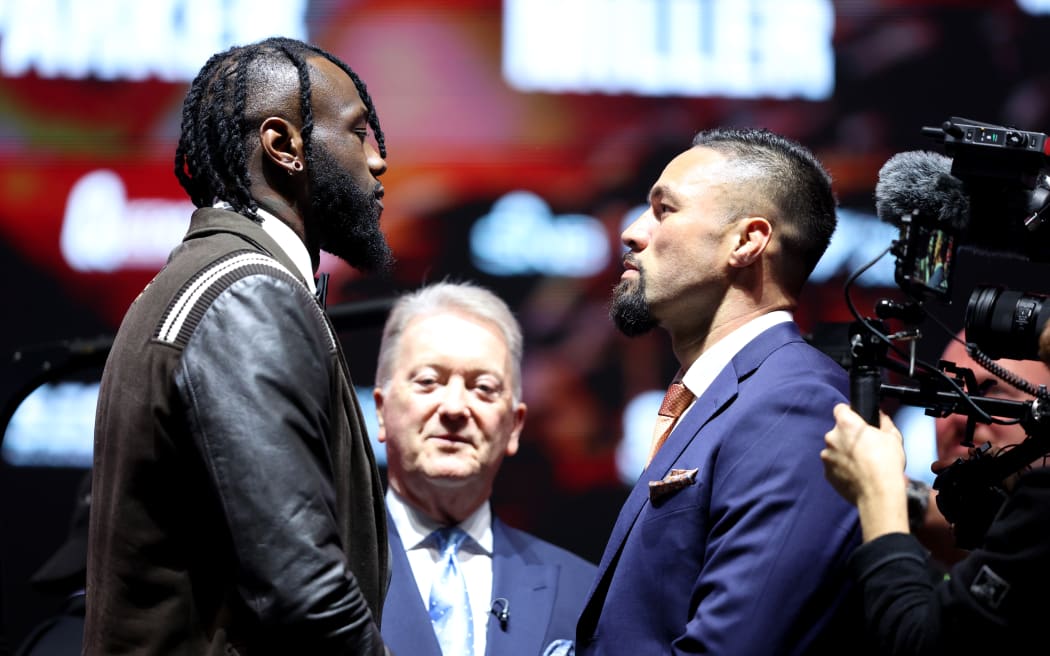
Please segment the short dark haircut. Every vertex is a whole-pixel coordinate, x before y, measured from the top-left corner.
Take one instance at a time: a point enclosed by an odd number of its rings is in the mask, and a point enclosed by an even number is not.
[[[836,204],[831,177],[811,151],[795,141],[765,129],[749,128],[716,128],[700,132],[693,138],[693,145],[718,151],[738,164],[755,167],[757,174],[748,175],[749,186],[737,199],[754,199],[754,205],[768,203],[773,214],[771,218],[787,258],[780,270],[781,280],[799,290],[824,254],[836,227]],[[739,211],[749,211],[755,208],[741,207]]]
[[[311,138],[313,126],[310,77],[306,59],[317,56],[323,57],[343,70],[353,81],[366,108],[368,125],[372,128],[381,156],[386,157],[385,141],[374,106],[363,82],[350,67],[329,53],[315,46],[291,38],[273,37],[256,43],[234,47],[212,56],[204,65],[193,81],[183,104],[181,132],[175,156],[175,174],[196,207],[209,206],[219,199],[230,203],[234,210],[254,217],[258,206],[251,194],[247,159],[254,145],[249,138],[258,128],[260,117],[249,116],[246,109],[259,85],[265,85],[265,75],[291,63],[297,69],[299,84],[299,120],[307,161],[312,151]]]

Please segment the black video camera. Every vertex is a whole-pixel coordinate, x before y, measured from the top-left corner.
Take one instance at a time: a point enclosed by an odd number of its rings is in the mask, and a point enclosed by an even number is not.
[[[909,299],[903,304],[885,298],[875,305],[877,318],[859,316],[849,299],[849,288],[857,273],[847,282],[846,301],[857,320],[851,328],[851,406],[870,423],[878,425],[879,399],[894,398],[908,405],[923,407],[930,416],[966,415],[969,420],[965,444],[971,445],[975,423],[1020,423],[1029,437],[1005,456],[986,448],[944,470],[937,478],[938,505],[956,530],[957,543],[966,549],[976,546],[1004,498],[1002,480],[1050,450],[1050,395],[1011,374],[992,360],[1001,358],[1037,360],[1039,335],[1050,318],[1048,295],[1010,290],[1000,285],[979,285],[971,293],[964,320],[969,355],[995,376],[1038,400],[1020,403],[985,397],[972,372],[944,361],[932,366],[916,358],[916,345],[922,335],[917,326],[928,317],[926,301],[950,302],[960,247],[1037,263],[1050,262],[1050,227],[1043,225],[1050,214],[1050,139],[1047,135],[952,116],[938,128],[924,127],[923,134],[941,140],[946,156],[924,150],[897,154],[881,168],[875,201],[880,218],[898,226],[901,234],[888,250],[896,257],[895,282]],[[884,384],[884,371],[894,371],[909,381],[908,385]],[[906,326],[892,332],[886,320],[897,320]]]

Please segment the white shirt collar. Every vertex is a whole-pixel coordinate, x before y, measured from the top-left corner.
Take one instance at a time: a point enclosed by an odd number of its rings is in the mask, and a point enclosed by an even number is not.
[[[387,490],[386,499],[389,511],[406,551],[419,548],[432,532],[443,526],[408,504],[392,488]],[[492,518],[490,505],[487,501],[457,526],[468,534],[475,544],[474,549],[478,547],[491,556],[493,547]]]
[[[775,325],[793,320],[793,314],[784,310],[774,311],[751,320],[725,336],[705,351],[691,364],[682,379],[685,386],[697,397],[702,395],[725,366],[751,341],[761,333]]]
[[[272,238],[287,257],[293,262],[312,293],[316,293],[313,268],[310,255],[305,245],[299,237],[287,224],[271,213],[261,207],[255,210],[260,219],[263,230]],[[225,201],[216,201],[212,207],[233,211],[232,205]]]

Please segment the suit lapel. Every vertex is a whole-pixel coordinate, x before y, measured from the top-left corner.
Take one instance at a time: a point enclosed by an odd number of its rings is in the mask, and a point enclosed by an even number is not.
[[[649,498],[648,481],[663,478],[706,424],[736,398],[740,381],[750,376],[773,350],[786,342],[801,340],[796,325],[790,321],[773,326],[762,333],[745,346],[716,377],[709,387],[675,427],[653,460],[639,478],[619,514],[600,562],[597,575],[581,618],[580,629],[586,635],[592,631],[599,611],[591,605],[602,603],[612,570],[625,541]]]
[[[509,618],[504,626],[493,613],[489,616],[485,654],[491,656],[535,656],[541,653],[544,647],[543,641],[548,631],[557,587],[557,571],[555,567],[533,562],[525,556],[530,552],[527,545],[517,543],[502,522],[493,517],[493,582],[492,599],[501,598],[508,602]]]
[[[737,397],[739,376],[732,362],[720,372],[706,392],[699,398],[675,427],[641,477],[647,484],[635,486],[641,490],[643,503],[638,507],[638,511],[648,498],[648,481],[661,479],[668,474],[671,468],[704,425]]]
[[[382,625],[384,640],[395,654],[411,654],[419,656],[442,656],[441,652],[432,628],[430,619],[411,570],[404,547],[393,521],[388,514],[388,535],[391,553],[391,583],[387,593]]]
[[[740,351],[720,373],[672,432],[641,477],[647,480],[659,480],[668,474],[671,468],[704,425],[736,398],[740,382],[752,375],[763,361],[777,348],[791,341],[802,341],[796,326],[793,322],[785,322],[771,327],[758,335]],[[644,489],[643,501],[648,498],[648,490],[645,484]]]
[[[729,365],[718,375],[710,388],[694,405],[674,428],[650,465],[645,469],[629,495],[614,525],[600,563],[596,580],[600,581],[605,575],[611,564],[649,498],[648,481],[662,478],[704,425],[726,404],[735,397],[737,387],[735,371]]]

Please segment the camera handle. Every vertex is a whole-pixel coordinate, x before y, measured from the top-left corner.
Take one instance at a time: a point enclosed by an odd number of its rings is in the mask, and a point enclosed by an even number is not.
[[[853,322],[850,327],[849,338],[852,362],[850,368],[850,407],[871,425],[879,426],[879,406],[882,381],[882,365],[887,347],[870,329],[870,325],[875,324],[880,331],[885,331],[881,321],[870,319],[866,323],[859,321]]]

